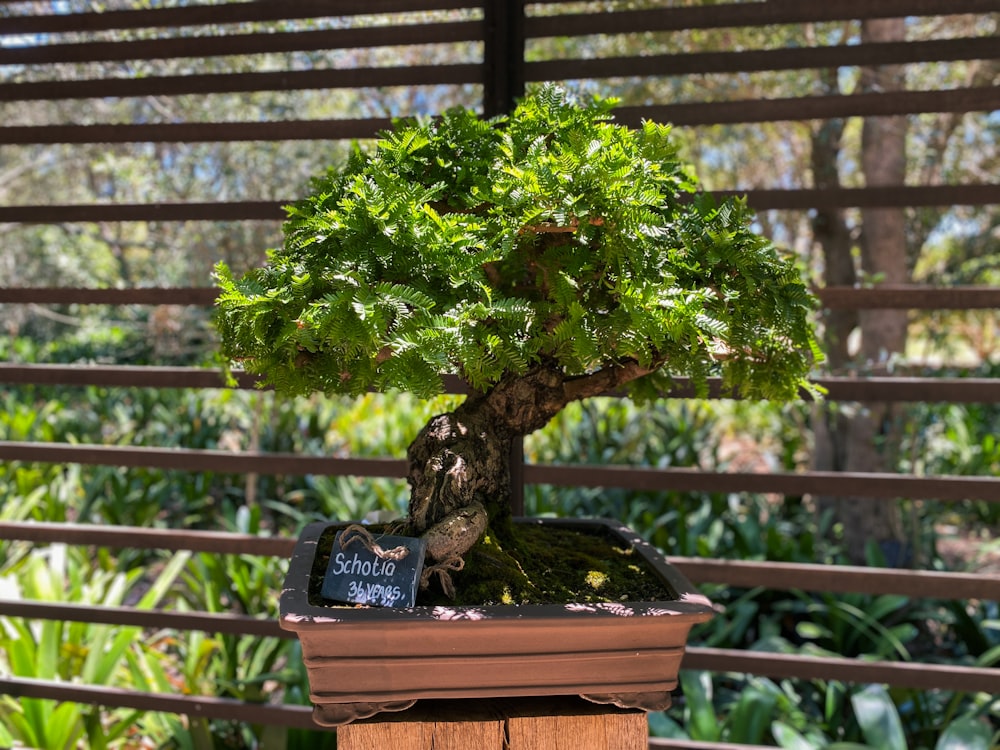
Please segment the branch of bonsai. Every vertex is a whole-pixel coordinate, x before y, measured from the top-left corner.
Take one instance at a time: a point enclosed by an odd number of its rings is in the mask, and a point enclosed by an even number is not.
[[[580,219],[576,217],[571,217],[569,224],[563,225],[552,222],[541,222],[537,224],[527,225],[521,228],[519,232],[521,234],[531,233],[536,234],[563,233],[574,233],[579,230]],[[591,217],[586,221],[593,226],[603,226],[605,222],[602,217]]]
[[[656,358],[647,366],[643,366],[634,360],[627,360],[621,364],[607,367],[590,374],[567,379],[563,385],[567,403],[578,400],[600,395],[658,370],[666,361],[662,358]]]

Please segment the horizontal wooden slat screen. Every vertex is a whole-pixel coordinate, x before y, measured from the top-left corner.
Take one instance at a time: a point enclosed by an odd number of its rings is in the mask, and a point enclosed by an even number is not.
[[[978,87],[944,90],[909,91],[751,100],[668,104],[639,107],[623,106],[617,110],[616,119],[623,124],[637,125],[644,119],[660,122],[669,122],[676,126],[690,126],[818,120],[824,119],[940,113],[989,112],[1000,107],[1000,92],[996,88]]]
[[[240,700],[203,696],[140,692],[109,687],[22,678],[0,677],[0,692],[18,698],[37,698],[114,707],[130,708],[142,711],[170,712],[185,715],[271,726],[285,726],[306,729],[318,729],[312,719],[312,707],[245,702]]]
[[[0,521],[0,539],[28,541],[39,543],[64,543],[84,546],[88,545],[118,549],[129,548],[155,550],[205,552],[217,554],[254,555],[277,557],[289,557],[295,540],[284,538],[201,530],[114,526],[103,526],[87,524],[61,523],[11,522]]]
[[[311,708],[292,706],[276,706],[241,703],[237,701],[201,696],[184,696],[157,694],[25,679],[0,678],[0,690],[10,695],[27,698],[40,698],[146,710],[162,710],[211,718],[305,728],[312,727]],[[845,675],[856,674],[870,676],[881,674],[879,665],[844,659],[836,673]],[[750,655],[733,652],[717,652],[701,657],[693,653],[686,658],[685,668],[701,661],[718,664],[729,656],[742,656],[741,662],[749,662]],[[742,745],[654,741],[649,747],[714,748],[730,748],[738,750],[749,746]],[[915,668],[910,671],[916,682],[923,684],[934,678],[944,681],[944,675],[958,670],[941,667],[929,668],[921,680],[921,665],[907,665]],[[985,681],[973,678],[968,684],[975,686]],[[995,692],[996,683],[984,682]]]
[[[448,92],[493,114],[526,83],[585,80],[595,91],[614,80],[735,79],[830,69],[849,74],[867,66],[996,64],[1000,51],[996,37],[970,29],[955,36],[917,40],[675,52],[669,43],[632,56],[600,41],[633,35],[669,41],[675,33],[855,22],[875,18],[927,19],[1000,13],[1000,0],[780,0],[676,5],[595,12],[586,4],[544,0],[527,3],[523,19],[496,19],[504,3],[467,0],[301,0],[292,3],[230,2],[121,10],[121,3],[99,12],[0,1],[0,108],[10,116],[0,128],[0,149],[44,162],[43,155],[78,153],[83,160],[170,147],[291,149],[304,163],[322,149],[372,138],[400,115],[429,114],[415,98],[400,106],[345,106],[334,112],[300,106],[309,97],[355,96],[362,103],[386,90]],[[940,85],[924,76],[902,91],[806,92],[796,98],[756,90],[743,99],[703,96],[625,101],[615,117],[633,127],[650,118],[704,134],[714,128],[761,126],[790,129],[823,121],[865,117],[981,116],[1000,110],[997,82],[957,78]],[[853,495],[881,504],[895,498],[1000,501],[1000,477],[827,471],[719,472],[609,465],[529,464],[514,468],[523,483],[573,487],[613,487],[644,491]],[[1,188],[0,223],[7,242],[37,228],[57,232],[147,224],[147,228],[228,223],[276,230],[294,196],[286,187],[239,194],[106,196],[95,190],[66,197],[24,196]],[[962,601],[1000,598],[1000,577],[936,571],[674,557],[670,560],[697,584],[745,589],[853,593]],[[330,457],[287,453],[0,440],[0,461],[153,468],[187,472],[323,475],[404,478],[406,466],[401,457]],[[967,180],[939,177],[896,186],[813,187],[809,180],[711,185],[716,196],[740,195],[759,212],[790,212],[806,222],[818,211],[884,209],[976,211],[1000,206],[1000,180],[986,168]],[[999,671],[956,664],[895,663],[692,647],[683,661],[685,669],[855,683],[878,682],[906,689],[1000,692]],[[2,543],[50,544],[288,558],[294,540],[198,530],[0,522]],[[210,696],[156,694],[3,676],[0,693],[300,728],[314,728],[309,707],[247,703]],[[921,366],[867,375],[817,375],[832,402],[1000,404],[1000,381]],[[0,616],[288,639],[277,623],[251,614],[172,611],[0,599]],[[225,387],[222,371],[207,367],[11,361],[0,363],[0,386],[103,387],[121,389],[217,389]],[[974,283],[872,284],[815,289],[824,313],[901,309],[912,314],[988,315],[1000,308],[1000,287]],[[26,310],[109,305],[108,317],[126,306],[213,306],[217,291],[206,277],[181,288],[149,283],[124,288],[87,288],[42,279],[0,288],[0,306]],[[154,114],[103,116],[103,105],[125,102],[139,111],[155,98]],[[652,739],[649,746],[717,750],[731,745]],[[198,116],[174,117],[170,104],[196,100]],[[682,378],[665,398],[693,398],[695,390]],[[254,389],[260,379],[236,370],[236,387]],[[468,392],[457,376],[443,381],[448,394]],[[236,115],[214,104],[233,100],[247,105]],[[577,40],[576,52],[567,54],[551,40]],[[709,381],[709,397],[726,397],[718,380]],[[396,59],[403,48],[421,50],[413,59]],[[450,60],[435,55],[444,48],[462,51]],[[22,106],[40,114],[38,120],[21,118]],[[277,105],[253,109],[264,95]],[[264,247],[244,248],[263,257]]]
[[[938,664],[887,662],[815,657],[722,649],[688,647],[681,668],[717,672],[737,672],[779,678],[794,678],[806,680],[836,680],[850,684],[861,683],[885,684],[896,687],[927,690],[940,689],[963,692],[968,691],[995,694],[1000,690],[1000,678],[994,669]],[[110,688],[19,678],[0,677],[0,691],[18,697],[32,697],[189,714],[269,725],[285,725],[285,717],[302,715],[290,706],[250,703],[211,697],[179,697],[162,693],[141,693]],[[310,719],[298,726],[316,728]],[[309,718],[312,709],[302,711]]]
[[[785,678],[837,680],[849,683],[883,684],[925,690],[941,689],[958,691],[983,692],[994,696],[1000,689],[1000,674],[996,669],[968,667],[942,664],[867,661],[860,659],[841,659],[785,654],[690,647],[684,657],[683,668],[722,672],[742,672],[777,678]]]
[[[482,40],[484,32],[481,20],[399,26],[290,32],[245,33],[235,35],[151,39],[138,41],[49,44],[41,46],[0,48],[0,65],[16,65],[119,61],[141,59],[165,59],[195,57],[206,57],[321,50],[337,48],[362,48],[391,45],[428,44]]]
[[[948,572],[877,569],[853,566],[708,559],[670,556],[669,560],[694,582],[700,584],[723,584],[739,588],[765,587],[780,590],[824,591],[849,593],[892,594],[916,598],[965,599],[983,598],[1000,600],[1000,577],[986,578],[978,575]],[[130,527],[112,527],[78,524],[0,522],[0,539],[29,541],[37,543],[58,543],[119,549],[130,548],[201,552],[232,555],[254,555],[287,558],[291,555],[295,539],[195,530]]]
[[[699,583],[714,582],[743,587],[767,585],[776,588],[835,591],[858,591],[949,598],[1000,597],[1000,579],[984,581],[965,575],[881,571],[859,568],[670,558],[687,575]],[[996,693],[1000,688],[1000,674],[991,669],[931,664],[906,664],[761,653],[750,654],[728,649],[688,648],[684,668],[718,671],[739,671],[766,676],[884,683],[896,686],[929,689],[976,690]],[[0,538],[29,540],[42,543],[59,541],[85,545],[203,551],[221,554],[267,554],[288,556],[294,540],[175,530],[89,528],[77,525],[0,523]],[[0,599],[0,615],[154,628],[169,627],[280,638],[292,637],[274,622],[241,615],[139,610],[128,607],[104,608]]]
[[[937,477],[890,474],[834,472],[782,473],[714,473],[693,469],[660,469],[624,466],[550,465],[529,464],[524,467],[525,483],[572,487],[613,487],[645,491],[778,493],[792,496],[827,493],[859,497],[958,500],[974,499],[1000,503],[1000,477]],[[406,477],[406,462],[402,459],[384,458],[338,458],[272,453],[235,453],[226,451],[171,448],[129,447],[0,441],[0,460],[150,468],[196,472],[249,473],[295,475],[364,476],[402,479]]]
[[[223,142],[363,139],[372,138],[391,124],[389,119],[298,120],[263,122],[178,123],[132,124],[14,126],[0,127],[0,143],[17,144],[68,144],[156,142]],[[276,220],[283,218],[279,203],[272,203],[268,218]],[[229,218],[252,219],[257,215],[243,213]],[[210,216],[214,219],[227,218],[223,216]],[[72,218],[68,220],[95,220]],[[16,210],[13,206],[6,210]]]
[[[712,742],[692,740],[652,737],[649,741],[650,750],[666,749],[671,750],[764,750],[769,746],[749,745],[744,743]]]
[[[44,223],[122,221],[278,221],[285,217],[284,207],[289,201],[277,201],[152,204],[36,205],[0,206],[0,222],[23,223]],[[748,204],[757,210],[785,209],[804,210],[822,207],[847,208],[941,206],[963,205],[974,206],[1000,203],[1000,185],[978,185],[887,188],[863,188],[832,190],[776,190],[712,191],[719,198],[737,195],[746,197]],[[367,137],[388,126],[388,121],[376,123],[366,121],[360,125]],[[191,131],[202,132],[202,126],[176,126],[189,127]],[[157,129],[175,126],[136,126]],[[237,136],[242,128],[236,127]]]
[[[0,362],[0,383],[151,388],[227,388],[222,371],[206,368],[178,367],[77,365],[19,365]],[[855,401],[976,403],[1000,403],[1000,381],[988,378],[898,377],[819,377],[814,382],[827,390],[827,397],[832,400]],[[675,388],[663,395],[672,398],[692,398],[697,396],[693,387],[686,379],[678,379]],[[259,388],[259,377],[240,371],[233,371],[237,387],[245,389]],[[445,393],[467,394],[467,387],[456,376],[444,376]],[[721,397],[721,384],[718,379],[709,379],[709,397]]]
[[[595,34],[620,34],[644,32],[763,26],[906,16],[922,16],[967,13],[986,13],[998,10],[996,0],[880,0],[876,3],[860,0],[829,0],[821,5],[800,3],[795,0],[771,0],[763,3],[726,3],[687,7],[676,7],[647,10],[624,11],[612,14],[566,13],[550,16],[529,17],[524,25],[527,37],[567,37]],[[541,0],[540,6],[561,4],[565,0]]]
[[[918,62],[993,59],[1000,57],[995,38],[974,37],[920,42],[876,43],[831,47],[799,48],[730,52],[711,52],[665,55],[651,55],[640,58],[630,57],[569,59],[551,60],[527,63],[525,69],[528,80],[539,81],[586,77],[595,79],[619,76],[653,76],[793,70],[805,67],[830,67],[899,64]]]
[[[814,290],[821,303],[828,309],[902,309],[943,310],[1000,309],[1000,288],[980,286],[935,287],[912,285],[882,285],[873,287],[833,287]],[[0,304],[34,304],[159,305],[166,304],[210,306],[219,295],[216,287],[187,287],[167,288],[145,287],[126,289],[63,288],[59,287],[32,288],[0,287]]]
[[[87,80],[49,81],[0,85],[0,102],[17,102],[114,97],[175,96],[181,95],[249,92],[396,86],[436,85],[475,83],[480,82],[480,66],[475,64],[454,64],[369,68],[296,71],[204,74],[126,79],[110,78]]]
[[[90,32],[108,30],[138,29],[148,27],[173,28],[249,22],[282,21],[314,18],[328,16],[333,9],[327,0],[296,0],[295,3],[240,2],[138,10],[11,16],[0,18],[0,34],[53,34],[67,32]],[[337,16],[399,13],[421,11],[478,8],[480,4],[472,0],[338,0],[335,10]]]
[[[43,620],[66,621],[137,627],[152,630],[168,628],[184,631],[190,630],[203,632],[290,639],[296,636],[280,628],[276,620],[229,613],[207,613],[141,609],[129,607],[90,606],[67,603],[35,602],[21,600],[0,600],[0,616]]]

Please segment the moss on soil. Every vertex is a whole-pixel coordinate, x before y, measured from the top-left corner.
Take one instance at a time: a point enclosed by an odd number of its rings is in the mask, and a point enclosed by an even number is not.
[[[577,602],[669,601],[675,597],[633,548],[603,533],[589,533],[546,525],[516,524],[514,528],[515,544],[512,551],[502,549],[489,534],[468,552],[464,570],[452,576],[458,593],[453,601],[445,597],[436,583],[418,595],[417,605],[439,605],[558,604]],[[310,582],[309,601],[317,606],[341,606],[321,598],[322,578],[327,566],[337,527],[331,527],[321,536]]]

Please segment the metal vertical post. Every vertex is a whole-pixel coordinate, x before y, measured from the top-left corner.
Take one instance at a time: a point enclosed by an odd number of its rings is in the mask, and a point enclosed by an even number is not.
[[[525,51],[524,20],[525,0],[484,0],[483,8],[484,12],[483,116],[490,117],[509,113],[514,107],[515,101],[524,94],[524,55]],[[516,437],[512,443],[510,456],[511,498],[511,509],[515,516],[524,515],[524,448],[523,437]]]
[[[515,101],[524,94],[524,55],[525,49],[524,26],[524,14],[525,0],[483,0],[485,36],[484,40],[483,113],[487,118],[508,113],[513,109]]]

